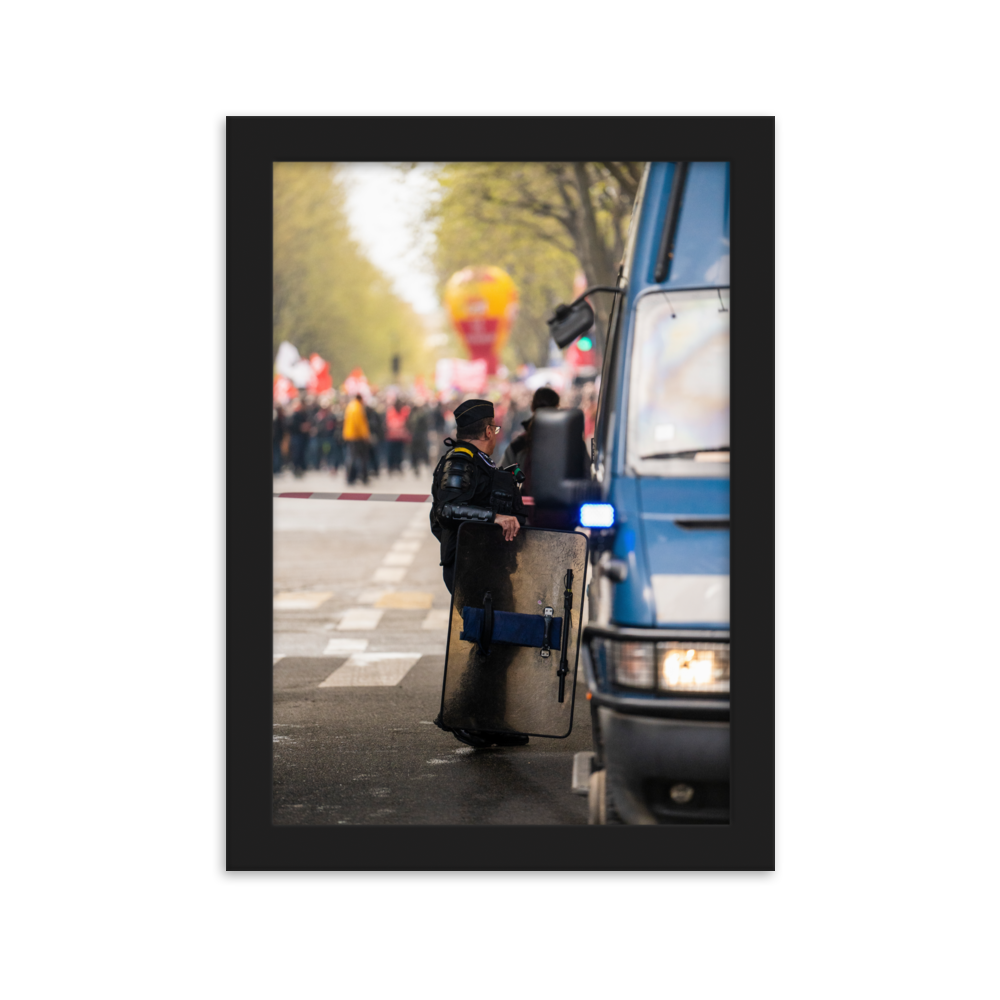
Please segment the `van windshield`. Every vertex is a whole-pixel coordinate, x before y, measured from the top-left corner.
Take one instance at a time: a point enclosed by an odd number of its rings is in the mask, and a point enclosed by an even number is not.
[[[729,359],[729,289],[712,289],[695,291],[651,292],[637,302],[628,407],[627,457],[629,466],[642,476],[728,476],[730,432]]]

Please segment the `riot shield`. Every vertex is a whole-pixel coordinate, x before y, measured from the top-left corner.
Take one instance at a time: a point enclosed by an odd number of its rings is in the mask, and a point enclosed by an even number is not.
[[[497,524],[467,522],[460,524],[442,696],[441,720],[446,728],[564,738],[571,732],[589,539],[583,533],[523,527],[512,542],[507,542]]]

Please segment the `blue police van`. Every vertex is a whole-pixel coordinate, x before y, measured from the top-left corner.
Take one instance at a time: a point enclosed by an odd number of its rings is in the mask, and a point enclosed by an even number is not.
[[[726,823],[729,818],[730,735],[729,530],[729,164],[724,162],[660,162],[648,164],[639,189],[616,286],[591,289],[569,306],[561,306],[549,324],[556,343],[564,348],[592,324],[594,315],[585,296],[610,293],[614,298],[604,353],[596,427],[590,456],[580,456],[580,411],[538,411],[535,446],[546,472],[535,488],[536,505],[580,509],[580,524],[590,529],[592,569],[581,656],[595,737],[588,784],[591,823]]]

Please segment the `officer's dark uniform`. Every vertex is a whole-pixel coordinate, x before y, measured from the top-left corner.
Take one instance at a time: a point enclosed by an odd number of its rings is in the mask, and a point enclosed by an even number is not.
[[[494,405],[486,400],[467,400],[455,409],[458,440],[445,439],[446,451],[434,470],[430,519],[431,529],[440,542],[444,580],[449,592],[453,592],[458,529],[464,520],[494,522],[497,513],[515,516],[523,527],[526,520],[523,503],[512,473],[496,467],[490,457],[462,437],[462,432],[486,419],[494,419]],[[452,732],[460,741],[476,747],[524,745],[528,737],[487,731],[470,731],[445,727],[438,716],[436,724]],[[505,684],[500,670],[495,683]],[[497,703],[503,703],[499,692],[494,692]]]
[[[461,521],[468,520],[493,522],[497,514],[515,515],[523,526],[526,521],[524,507],[512,474],[496,467],[490,458],[471,443],[462,439],[462,430],[494,416],[493,404],[486,400],[467,400],[455,409],[458,440],[446,439],[447,449],[434,472],[432,490],[433,502],[430,516],[431,530],[441,543],[441,563],[446,586],[452,593],[458,530]]]

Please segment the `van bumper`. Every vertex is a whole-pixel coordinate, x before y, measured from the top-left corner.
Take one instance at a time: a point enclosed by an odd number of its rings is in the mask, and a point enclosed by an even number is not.
[[[598,704],[597,712],[604,751],[608,788],[616,810],[626,823],[645,825],[664,823],[724,823],[729,821],[730,733],[728,722],[676,719],[624,713]],[[678,803],[671,798],[670,789],[685,784],[695,791],[688,803]]]
[[[682,637],[693,640],[729,641],[728,629],[708,631],[645,629],[590,625],[585,629],[581,655],[592,709],[598,765],[606,768],[606,786],[617,813],[628,824],[701,823],[729,823],[730,748],[729,697],[652,696],[613,688],[606,677],[596,672],[588,641],[592,635],[647,641]],[[689,802],[677,801],[670,792],[679,784],[694,789]]]

